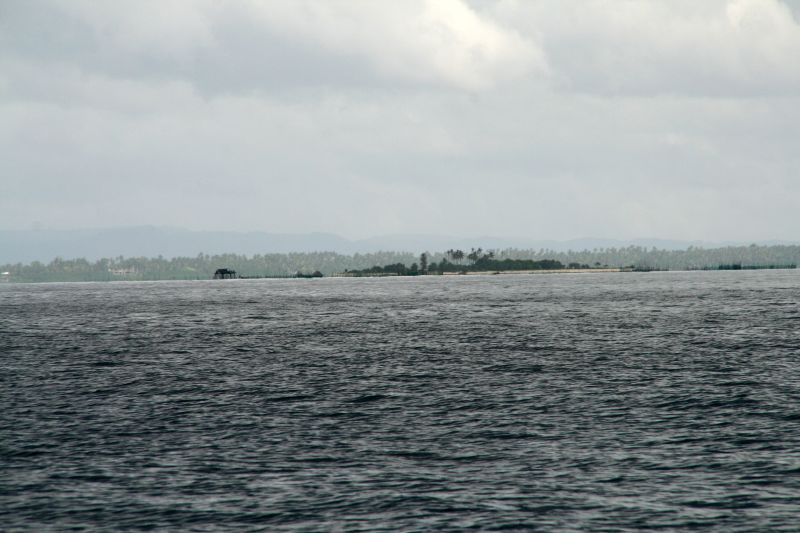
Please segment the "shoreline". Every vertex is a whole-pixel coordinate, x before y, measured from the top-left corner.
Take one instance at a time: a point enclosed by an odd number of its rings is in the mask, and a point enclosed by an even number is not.
[[[607,267],[608,268],[547,269],[525,270],[499,270],[442,272],[428,273],[411,275],[407,274],[402,275],[394,273],[368,273],[356,274],[345,272],[332,274],[326,277],[348,278],[369,277],[427,277],[450,276],[501,275],[545,274],[569,274],[592,273],[610,273],[633,272],[648,272],[644,270],[641,271],[629,268]]]
[[[589,269],[551,269],[529,270],[516,270],[494,271],[477,271],[455,272],[446,272],[439,274],[425,274],[428,275],[504,275],[527,274],[558,274],[581,273],[607,273],[632,272],[635,270],[620,268],[591,268]]]
[[[139,279],[53,280],[21,281],[9,280],[0,281],[0,287],[8,287],[18,285],[58,284],[67,283],[95,284],[116,283],[147,283],[170,282],[205,282],[275,280],[315,279],[338,278],[357,278],[402,277],[407,278],[452,276],[486,276],[509,275],[562,274],[640,273],[650,273],[659,272],[663,273],[728,272],[752,272],[765,270],[772,271],[797,271],[792,267],[725,269],[638,269],[609,267],[611,268],[522,270],[449,272],[408,275],[400,275],[393,273],[372,273],[355,275],[350,273],[336,273],[317,278],[309,278],[283,275],[249,276],[224,280],[216,280],[208,278],[197,278],[191,279],[181,278]]]

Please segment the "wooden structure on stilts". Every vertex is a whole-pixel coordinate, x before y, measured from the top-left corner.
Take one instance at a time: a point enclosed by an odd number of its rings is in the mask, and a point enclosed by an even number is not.
[[[225,268],[221,268],[216,270],[214,274],[213,279],[237,279],[236,271]]]

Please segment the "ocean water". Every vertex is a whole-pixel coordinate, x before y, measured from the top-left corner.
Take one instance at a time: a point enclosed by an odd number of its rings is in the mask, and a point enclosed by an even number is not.
[[[800,529],[800,271],[718,272],[472,276],[457,277],[14,285],[0,285],[0,530],[327,531],[420,530],[702,528],[730,531]]]

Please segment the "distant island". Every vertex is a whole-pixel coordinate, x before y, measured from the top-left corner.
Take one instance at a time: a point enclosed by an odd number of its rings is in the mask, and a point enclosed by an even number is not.
[[[762,268],[795,268],[800,260],[800,245],[751,245],[713,248],[690,247],[683,250],[668,250],[635,246],[568,251],[520,249],[511,248],[483,251],[480,247],[467,252],[452,249],[444,252],[417,254],[393,251],[347,254],[332,252],[271,253],[254,255],[228,254],[201,254],[191,257],[115,257],[96,260],[55,258],[48,263],[34,262],[0,265],[0,282],[63,282],[82,281],[211,280],[219,268],[236,271],[236,278],[348,276],[443,274],[488,272],[561,271],[600,271],[607,269],[647,271],[658,270],[744,270]]]
[[[418,263],[414,262],[408,267],[403,263],[398,263],[358,270],[347,270],[340,275],[353,277],[390,275],[411,276],[417,275],[480,272],[527,271],[564,270],[565,266],[560,261],[552,259],[515,259],[507,257],[500,259],[496,258],[493,251],[484,252],[480,247],[467,254],[461,250],[448,250],[438,262],[434,261],[429,263],[428,254],[424,253],[420,255]],[[579,268],[591,269],[589,264],[571,263],[568,267],[572,269]]]
[[[460,250],[448,250],[439,262],[428,263],[427,253],[420,254],[419,263],[415,262],[408,267],[402,263],[398,263],[358,270],[348,270],[336,276],[353,277],[438,275],[451,274],[492,274],[526,272],[534,273],[543,272],[552,273],[565,272],[647,272],[670,269],[642,265],[610,266],[596,261],[592,266],[586,263],[572,262],[566,264],[554,259],[533,260],[529,259],[496,258],[494,251],[484,252],[481,248],[473,249],[468,255]],[[796,263],[778,264],[744,264],[740,263],[720,264],[714,267],[706,266],[687,270],[753,270],[757,269],[796,268]],[[467,263],[462,262],[466,256]]]

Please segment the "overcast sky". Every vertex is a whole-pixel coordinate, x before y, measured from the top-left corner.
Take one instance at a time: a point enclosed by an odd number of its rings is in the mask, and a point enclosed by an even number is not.
[[[235,2],[166,0],[129,2],[4,0],[0,5],[0,229],[113,227],[145,224],[281,232],[329,231],[353,238],[393,233],[488,235],[542,239],[652,237],[709,240],[800,240],[800,1],[757,0],[333,1]]]

